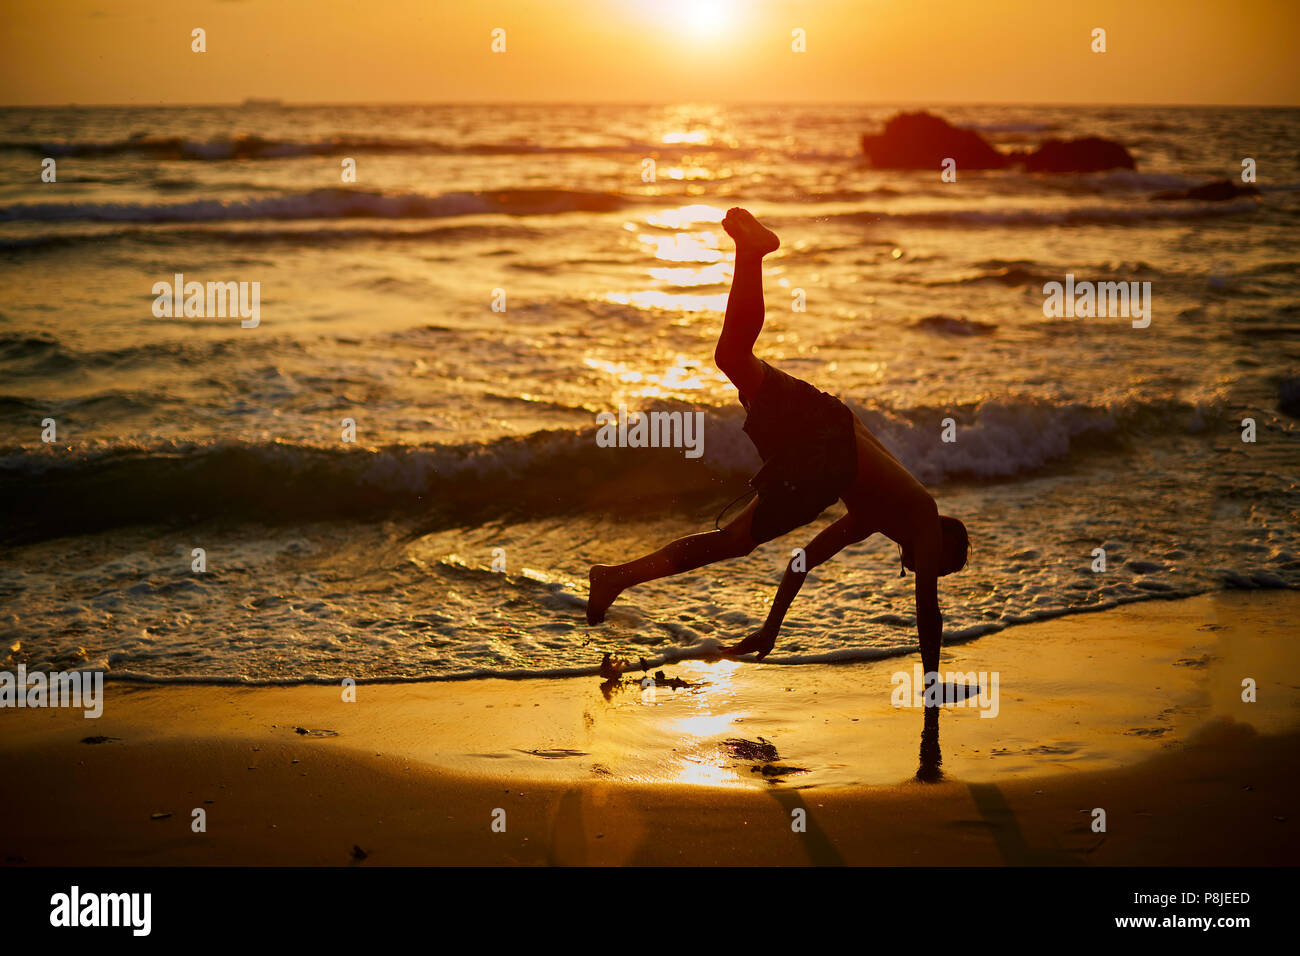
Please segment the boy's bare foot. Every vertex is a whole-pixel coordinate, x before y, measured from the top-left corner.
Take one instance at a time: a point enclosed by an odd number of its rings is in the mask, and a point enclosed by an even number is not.
[[[780,240],[773,232],[760,224],[750,212],[738,207],[730,208],[722,221],[722,226],[735,242],[738,255],[743,254],[755,255],[762,257],[776,250],[780,245]]]
[[[589,572],[589,598],[587,606],[587,622],[593,625],[603,622],[607,610],[621,591],[614,582],[613,568],[601,565],[594,565]]]

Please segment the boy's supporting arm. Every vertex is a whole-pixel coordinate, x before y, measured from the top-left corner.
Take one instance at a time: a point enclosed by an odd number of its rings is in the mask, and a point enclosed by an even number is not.
[[[741,654],[757,651],[760,661],[771,650],[788,609],[799,592],[810,570],[824,562],[848,545],[862,541],[873,533],[850,514],[846,514],[821,531],[800,554],[795,554],[788,564],[765,622],[760,629],[738,644],[721,650],[725,654]]]
[[[915,595],[917,628],[924,672],[927,675],[937,672],[942,642],[942,618],[939,607],[937,589],[941,537],[936,523],[934,532],[919,535],[914,547]]]

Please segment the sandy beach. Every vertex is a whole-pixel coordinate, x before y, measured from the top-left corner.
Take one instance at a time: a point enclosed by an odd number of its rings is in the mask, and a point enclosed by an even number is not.
[[[1137,935],[1172,946],[1290,928],[1285,876],[1300,860],[1300,254],[1300,85],[1297,0],[1069,5],[1019,1],[584,0],[351,4],[13,1],[0,71],[0,898],[16,948],[157,938],[177,948],[421,943],[741,939],[817,952],[854,938],[904,947],[1049,945]]]
[[[854,664],[783,667],[716,661],[683,662],[665,670],[688,687],[643,689],[638,671],[616,687],[591,679],[362,684],[349,704],[336,686],[245,687],[109,683],[102,719],[67,710],[1,711],[0,856],[8,866],[207,864],[339,865],[500,864],[1272,865],[1294,862],[1300,847],[1294,815],[1300,692],[1294,685],[1296,650],[1290,626],[1300,612],[1300,594],[1258,591],[1213,593],[1178,601],[1154,601],[1025,625],[944,651],[943,671],[984,673],[988,718],[975,706],[949,707],[928,723],[921,708],[892,706],[892,675],[912,671],[912,658]],[[1240,700],[1243,678],[1257,682],[1257,702]],[[1092,828],[1096,808],[1106,811],[1105,833]],[[197,808],[206,815],[206,832],[191,829]]]

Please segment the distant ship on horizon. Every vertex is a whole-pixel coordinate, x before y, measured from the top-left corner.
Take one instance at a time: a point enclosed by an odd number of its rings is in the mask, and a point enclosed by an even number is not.
[[[248,97],[243,101],[242,106],[284,106],[283,100],[279,98]]]

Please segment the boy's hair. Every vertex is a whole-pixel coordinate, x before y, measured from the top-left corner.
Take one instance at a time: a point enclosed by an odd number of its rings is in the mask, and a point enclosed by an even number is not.
[[[960,571],[966,566],[969,554],[969,538],[965,525],[959,519],[941,514],[939,519],[942,538],[939,575],[947,575]]]

